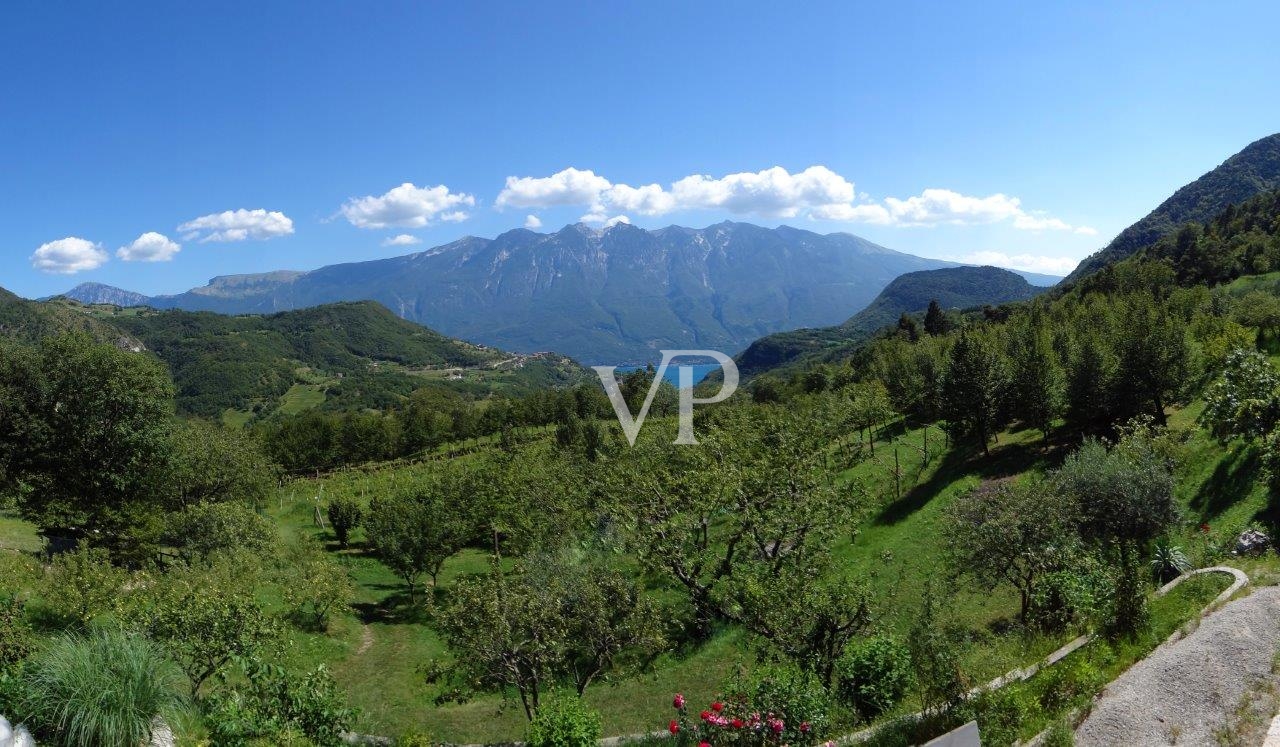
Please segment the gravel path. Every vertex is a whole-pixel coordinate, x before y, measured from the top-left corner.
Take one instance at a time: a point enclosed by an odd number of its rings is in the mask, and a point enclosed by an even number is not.
[[[1246,689],[1254,681],[1269,676],[1280,640],[1280,587],[1263,587],[1207,616],[1195,631],[1173,644],[1163,646],[1124,673],[1105,689],[1076,733],[1077,747],[1168,745],[1175,743],[1185,745],[1215,745],[1214,733],[1238,705]]]

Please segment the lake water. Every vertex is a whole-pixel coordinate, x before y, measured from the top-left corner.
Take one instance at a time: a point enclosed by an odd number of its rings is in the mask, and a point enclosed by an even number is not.
[[[693,374],[693,384],[696,385],[713,372],[720,368],[720,364],[689,364]],[[663,378],[674,386],[679,386],[679,365],[678,361],[668,366]],[[630,365],[632,366],[618,366],[615,373],[620,378],[624,374],[646,367]]]

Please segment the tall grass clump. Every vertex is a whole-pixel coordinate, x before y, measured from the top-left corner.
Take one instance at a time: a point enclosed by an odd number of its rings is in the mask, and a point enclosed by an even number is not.
[[[22,670],[19,718],[36,734],[41,743],[61,747],[137,747],[148,743],[159,717],[173,712],[179,705],[178,685],[174,673],[151,643],[143,638],[122,633],[100,631],[84,636],[64,635],[31,657]]]

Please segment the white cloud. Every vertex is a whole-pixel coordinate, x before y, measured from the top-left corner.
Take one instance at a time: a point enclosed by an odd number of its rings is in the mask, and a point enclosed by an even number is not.
[[[380,244],[385,247],[400,246],[406,246],[419,244],[423,241],[418,237],[408,234],[400,234],[395,236],[386,238]]]
[[[379,196],[365,196],[348,200],[340,209],[340,213],[355,227],[371,229],[383,229],[391,227],[420,228],[427,226],[436,218],[447,221],[462,221],[469,215],[459,208],[475,206],[475,197],[469,194],[452,192],[447,186],[422,187],[406,182]]]
[[[141,235],[130,244],[119,248],[116,252],[116,256],[125,261],[140,261],[151,262],[170,261],[181,249],[181,245],[171,240],[167,237],[157,232],[146,232]]]
[[[294,234],[293,221],[281,212],[277,211],[240,209],[202,216],[182,224],[177,228],[185,241],[198,240],[202,242],[227,242],[242,241],[247,239],[264,240]]]
[[[993,251],[978,251],[959,257],[955,261],[979,265],[991,265],[1053,275],[1065,276],[1074,269],[1080,260],[1075,258],[1025,254],[1012,255]]]
[[[543,224],[541,220],[535,215],[530,214],[525,217],[524,228],[531,230],[535,230],[541,228]]]
[[[931,225],[943,223],[963,225],[993,223],[1012,218],[1019,219],[1026,217],[1021,208],[1019,198],[996,194],[983,198],[967,196],[947,189],[925,189],[920,195],[905,199],[885,198],[884,203],[894,223],[901,225]]]
[[[921,194],[903,199],[889,197],[877,203],[856,190],[853,182],[824,166],[816,165],[794,174],[781,167],[730,174],[718,178],[705,175],[691,175],[673,182],[667,189],[657,183],[638,186],[616,184],[590,170],[569,168],[547,177],[509,177],[494,205],[541,208],[582,205],[590,209],[580,220],[590,223],[606,223],[610,215],[623,212],[651,216],[684,210],[723,210],[731,213],[772,218],[792,218],[803,215],[813,219],[901,226],[968,225],[1008,222],[1016,229],[1067,231],[1090,235],[1097,232],[1086,226],[1075,227],[1059,219],[1024,210],[1018,198],[999,193],[983,197],[968,196],[948,189],[924,189]]]
[[[592,204],[598,201],[600,194],[609,189],[611,185],[609,181],[589,170],[583,171],[570,167],[548,177],[508,177],[504,188],[495,201],[495,206],[499,208],[514,207],[535,208]]]
[[[631,222],[629,218],[625,215],[618,215],[606,220],[604,224],[604,228],[608,228],[618,224],[630,224]]]
[[[602,223],[610,212],[632,212],[644,215],[660,215],[679,210],[722,209],[737,214],[753,214],[765,217],[794,217],[805,210],[854,200],[855,191],[852,183],[823,166],[813,166],[793,175],[779,166],[757,172],[742,172],[718,178],[702,175],[687,176],[664,188],[658,184],[635,186],[613,183],[589,170],[569,168],[547,177],[510,177],[494,204],[500,208],[509,206],[542,208],[585,204],[591,208],[588,215]]]
[[[109,256],[102,246],[78,237],[68,237],[43,244],[29,257],[34,268],[43,272],[54,274],[70,274],[95,269],[108,261]]]

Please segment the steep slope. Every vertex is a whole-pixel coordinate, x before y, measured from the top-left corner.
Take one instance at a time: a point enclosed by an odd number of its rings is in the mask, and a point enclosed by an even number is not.
[[[957,267],[903,274],[890,283],[868,306],[840,325],[822,328],[797,330],[770,335],[753,342],[737,359],[740,372],[747,377],[811,356],[838,357],[841,353],[850,352],[880,329],[896,322],[903,313],[913,314],[925,311],[932,300],[937,300],[944,309],[963,309],[990,304],[995,305],[1028,299],[1046,290],[1029,284],[1020,274],[994,267]]]
[[[1184,223],[1207,221],[1230,205],[1242,202],[1258,194],[1280,188],[1280,133],[1257,140],[1201,177],[1179,189],[1144,218],[1121,232],[1107,247],[1085,259],[1067,278],[1068,283],[1095,272],[1104,266],[1125,258],[1152,244]]]
[[[94,308],[95,318],[130,332],[170,366],[178,389],[178,407],[184,412],[215,417],[227,409],[254,410],[267,414],[282,404],[279,399],[295,386],[308,388],[323,401],[326,391],[346,407],[389,406],[422,385],[459,388],[479,396],[499,390],[518,392],[579,381],[585,374],[579,366],[559,355],[519,356],[453,339],[399,317],[372,301],[334,304],[264,316],[228,316],[205,312]],[[484,371],[484,383],[468,380],[452,368]]]
[[[823,235],[784,226],[774,229],[728,222],[701,229],[670,227],[652,232],[622,223],[601,231],[577,224],[547,235],[519,229],[491,239],[467,238],[417,254],[379,260],[335,265],[304,273],[287,272],[215,278],[208,286],[177,295],[150,298],[145,303],[157,307],[237,313],[264,313],[342,301],[374,300],[406,319],[422,323],[451,336],[522,352],[556,350],[590,363],[646,362],[656,358],[658,349],[695,347],[737,351],[762,335],[786,329],[833,324],[872,300],[883,287],[901,273],[955,265],[896,252],[847,233]]]

